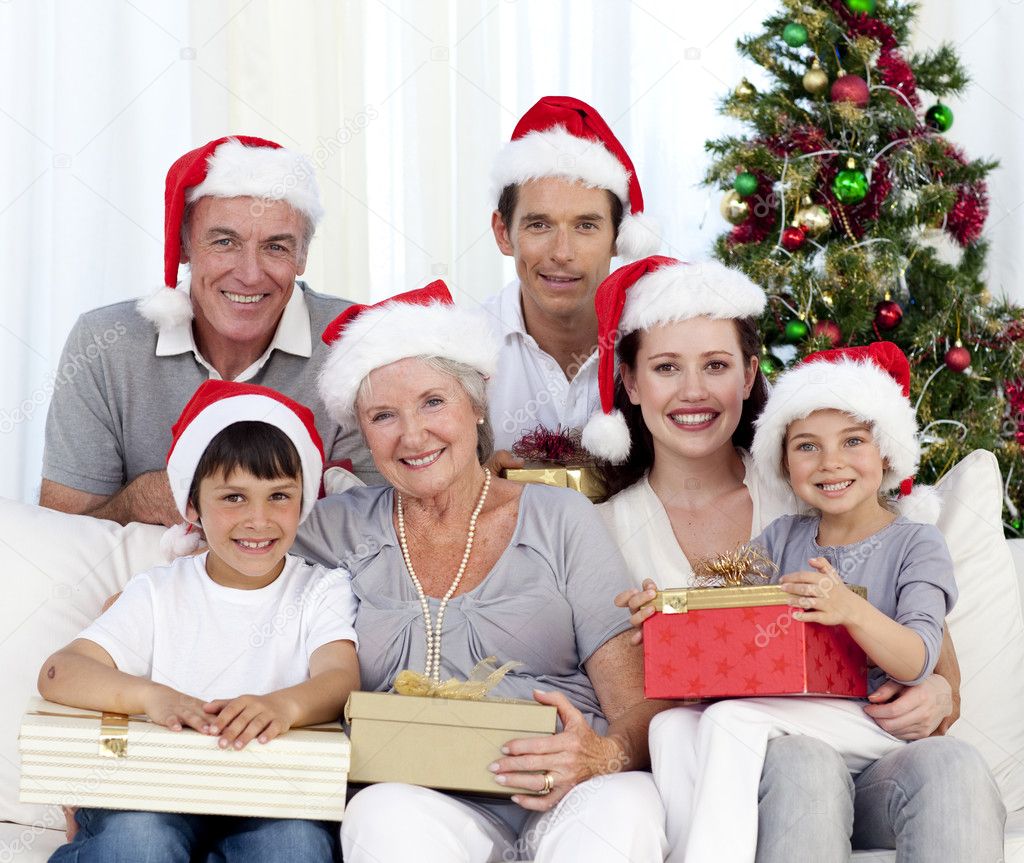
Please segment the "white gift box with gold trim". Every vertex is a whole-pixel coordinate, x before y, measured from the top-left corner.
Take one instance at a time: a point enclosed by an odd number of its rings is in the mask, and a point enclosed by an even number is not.
[[[37,697],[31,699],[18,736],[21,759],[20,798],[22,802],[152,811],[341,821],[344,808],[351,746],[339,723],[291,730],[263,745],[253,741],[240,751],[218,748],[216,737],[185,729],[176,733],[143,717],[94,712],[53,704]]]

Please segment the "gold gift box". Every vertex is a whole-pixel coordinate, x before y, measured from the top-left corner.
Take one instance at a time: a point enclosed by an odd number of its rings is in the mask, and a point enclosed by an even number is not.
[[[291,730],[264,744],[253,741],[241,750],[219,748],[216,737],[188,729],[176,732],[139,717],[69,708],[37,698],[31,699],[18,736],[21,759],[20,798],[21,802],[165,812],[341,821],[344,812],[350,743],[339,723]]]
[[[349,780],[353,783],[400,782],[443,790],[492,796],[536,792],[498,785],[487,766],[502,756],[501,747],[511,739],[551,735],[556,731],[557,710],[553,707],[527,701],[477,700],[473,701],[372,692],[352,692],[345,709],[345,717],[350,726],[352,753]]]
[[[522,468],[510,468],[503,471],[503,477],[510,480],[527,483],[538,483],[558,487],[570,488],[583,494],[593,501],[600,499],[604,493],[604,486],[595,468],[586,466],[567,467],[551,463],[533,463],[529,466]]]

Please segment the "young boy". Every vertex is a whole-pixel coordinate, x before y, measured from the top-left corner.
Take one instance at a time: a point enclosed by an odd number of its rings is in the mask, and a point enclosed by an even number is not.
[[[185,519],[202,527],[210,550],[134,576],[116,603],[74,640],[43,663],[38,686],[44,698],[74,707],[146,716],[176,732],[186,726],[218,738],[219,746],[240,749],[255,740],[263,744],[292,727],[337,720],[349,693],[360,685],[353,620],[357,605],[345,570],[326,570],[288,554],[298,527],[316,502],[323,462],[322,446],[310,410],[265,387],[209,380],[199,387],[174,427],[167,469],[175,502]],[[76,839],[56,851],[50,861],[112,861],[216,859],[329,863],[338,857],[337,824],[307,820],[210,816],[80,808]]]

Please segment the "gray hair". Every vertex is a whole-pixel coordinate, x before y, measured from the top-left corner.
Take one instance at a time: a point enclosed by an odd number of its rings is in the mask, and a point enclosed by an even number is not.
[[[191,257],[191,242],[190,238],[191,222],[194,209],[200,198],[196,201],[186,203],[183,211],[180,230],[180,244],[184,257]],[[299,257],[304,259],[307,255],[309,247],[315,232],[315,224],[306,214],[296,209],[295,211],[302,220],[302,224],[300,240]]]
[[[455,379],[467,396],[474,411],[482,417],[483,421],[477,425],[477,455],[481,464],[486,464],[494,453],[494,432],[488,416],[485,376],[473,366],[443,357],[429,356],[418,358],[431,368]],[[356,404],[366,395],[371,393],[371,384],[368,376],[362,380],[356,395]]]

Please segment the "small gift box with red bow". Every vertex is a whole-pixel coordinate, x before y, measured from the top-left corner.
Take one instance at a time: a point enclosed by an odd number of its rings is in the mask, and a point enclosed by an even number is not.
[[[527,483],[538,483],[559,487],[571,488],[583,494],[593,501],[601,500],[604,493],[604,485],[590,457],[582,447],[579,431],[549,430],[540,425],[513,444],[512,453],[527,462],[524,468],[510,468],[503,471],[503,477],[510,480]]]
[[[735,583],[754,578],[768,580],[763,570],[771,564],[758,550],[747,549],[697,566],[698,577],[724,582],[722,586],[661,590],[653,602],[656,612],[644,622],[645,695],[657,699],[694,699],[753,696],[802,695],[865,697],[867,693],[867,661],[864,652],[843,627],[804,622],[793,618],[792,596],[776,585]],[[849,587],[864,597],[867,591],[858,585]]]

